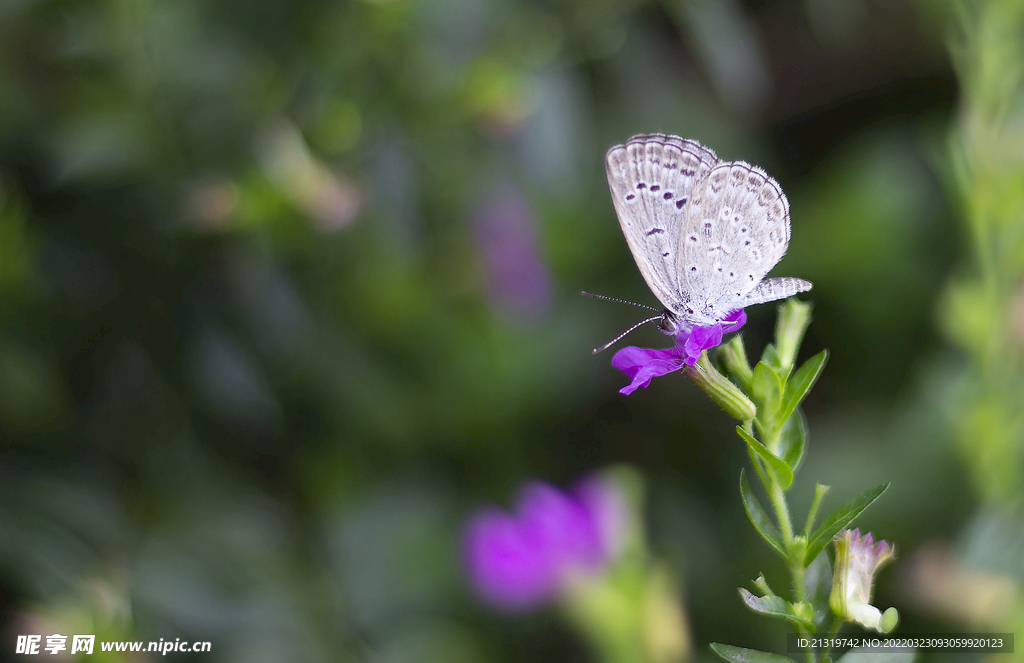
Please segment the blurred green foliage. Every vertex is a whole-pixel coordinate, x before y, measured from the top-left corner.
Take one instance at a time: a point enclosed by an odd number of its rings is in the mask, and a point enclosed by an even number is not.
[[[951,175],[955,183],[970,249],[961,271],[948,288],[943,301],[942,320],[944,330],[969,356],[973,366],[965,377],[957,437],[967,460],[974,465],[976,487],[989,498],[1003,501],[1021,497],[1021,479],[1024,462],[1024,314],[1024,156],[1016,141],[1024,132],[1024,118],[1020,111],[1024,96],[1024,5],[999,1],[983,8],[963,7],[962,32],[953,43],[958,73],[965,84],[957,128],[951,139]]]
[[[985,499],[985,505],[962,534],[956,564],[976,574],[987,574],[997,582],[968,594],[989,593],[988,608],[971,612],[935,591],[946,610],[975,623],[1017,632],[1024,624],[1024,568],[1019,561],[1024,555],[1024,491],[1020,488],[1024,463],[1024,216],[1024,151],[1018,146],[1024,127],[1024,4],[1004,1],[978,5],[958,5],[959,29],[950,41],[958,76],[962,83],[962,99],[955,128],[950,138],[949,180],[956,196],[970,249],[946,288],[940,304],[940,324],[945,332],[963,351],[969,362],[958,377],[956,407],[951,414],[956,445],[969,470],[975,490]]]
[[[648,479],[650,546],[681,581],[696,644],[716,640],[775,650],[774,630],[752,631],[734,590],[737,578],[757,577],[763,554],[735,493],[735,469],[745,458],[727,417],[678,375],[624,400],[617,392],[623,377],[592,349],[634,321],[636,311],[579,297],[580,288],[654,304],[630,259],[610,205],[601,161],[606,148],[634,134],[661,131],[696,138],[725,157],[759,164],[780,181],[791,201],[793,241],[777,272],[812,280],[815,316],[799,362],[827,347],[832,360],[805,407],[815,440],[802,477],[831,484],[838,496],[892,480],[888,498],[860,524],[909,551],[929,539],[951,539],[974,510],[969,485],[986,485],[988,468],[962,468],[943,417],[961,397],[951,383],[973,359],[950,349],[935,328],[935,307],[955,265],[967,265],[978,246],[958,231],[942,177],[949,172],[943,143],[955,104],[994,98],[1000,117],[1019,119],[1021,99],[996,85],[1018,67],[1016,32],[974,71],[970,55],[958,54],[956,75],[944,46],[957,15],[949,3],[860,0],[555,0],[202,0],[8,0],[0,4],[0,594],[6,654],[15,634],[92,627],[101,638],[210,640],[214,647],[194,661],[358,660],[411,661],[587,660],[580,642],[547,614],[509,620],[484,613],[467,594],[459,574],[457,540],[462,517],[481,500],[508,503],[513,487],[531,475],[562,484],[609,463],[630,462]],[[925,610],[903,609],[913,598],[883,581],[880,603],[899,606],[908,631],[956,627]],[[963,142],[970,162],[998,164],[1019,140]],[[752,309],[745,335],[755,353],[771,334],[773,307]],[[958,185],[1014,188],[1013,183],[968,170]],[[965,44],[986,44],[990,21],[965,22]],[[1021,232],[1010,197],[998,204],[1005,233]],[[647,347],[665,343],[654,330],[641,330],[630,341]],[[511,268],[487,246],[517,246]],[[793,499],[810,501],[814,485],[796,483]],[[957,314],[955,329],[985,321]],[[975,126],[989,127],[984,104]]]

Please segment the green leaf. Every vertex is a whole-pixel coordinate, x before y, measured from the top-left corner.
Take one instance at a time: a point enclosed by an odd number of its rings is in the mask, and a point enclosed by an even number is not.
[[[749,447],[765,464],[770,472],[778,482],[784,491],[789,489],[793,482],[793,471],[786,462],[772,454],[764,445],[749,434],[742,427],[737,426],[737,433],[742,437]]]
[[[782,382],[775,370],[768,364],[762,361],[755,366],[751,385],[751,393],[757,405],[757,423],[765,435],[773,435],[778,429],[780,420],[779,413],[783,396],[783,387]]]
[[[827,555],[819,555],[808,567],[804,574],[806,598],[813,604],[820,603],[825,605],[825,611],[828,611],[827,603],[831,589],[832,575],[832,569]]]
[[[808,540],[810,536],[816,520],[818,510],[824,497],[830,489],[830,487],[816,482],[815,493],[808,511],[808,514],[803,532],[804,538]]]
[[[764,464],[750,446],[751,445],[747,445],[748,456],[755,471],[761,483],[761,485],[767,488],[771,480],[768,475]]]
[[[788,560],[788,554],[779,532],[766,513],[754,494],[745,476],[745,472],[741,468],[741,495],[746,513],[753,526],[766,542],[780,554],[783,558]]]
[[[888,488],[888,482],[872,488],[845,503],[833,512],[811,536],[805,561],[805,566],[810,564],[835,537],[841,530],[845,528]]]
[[[774,345],[769,343],[764,350],[760,361],[768,365],[773,369],[783,382],[785,381],[785,374],[789,372],[784,368],[782,360]]]
[[[779,439],[779,456],[792,470],[794,474],[798,471],[804,457],[807,434],[807,427],[806,420],[801,410],[797,409],[794,416],[790,416],[783,425]]]
[[[820,375],[828,358],[828,351],[824,350],[809,359],[796,371],[787,383],[779,411],[780,420],[785,421],[796,409],[806,396]]]
[[[791,658],[777,654],[753,649],[744,648],[718,643],[711,643],[710,647],[718,656],[731,663],[795,663]]]
[[[812,633],[816,632],[816,627],[812,622],[798,615],[797,607],[776,595],[759,597],[744,588],[738,588],[742,601],[753,611],[773,617],[781,618]]]

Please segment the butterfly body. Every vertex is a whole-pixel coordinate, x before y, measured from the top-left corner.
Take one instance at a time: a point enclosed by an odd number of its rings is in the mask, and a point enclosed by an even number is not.
[[[665,307],[659,326],[663,332],[674,335],[692,327],[720,324],[729,314],[747,306],[783,298],[811,289],[811,283],[797,278],[763,278],[784,256],[790,236],[789,204],[779,185],[760,168],[741,162],[721,162],[711,150],[692,140],[666,135],[642,135],[609,149],[606,159],[607,175],[615,209],[628,245],[646,283]]]

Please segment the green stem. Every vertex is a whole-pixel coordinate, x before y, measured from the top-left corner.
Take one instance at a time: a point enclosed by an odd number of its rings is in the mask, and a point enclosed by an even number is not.
[[[815,660],[813,650],[810,646],[804,647],[805,663],[816,663]],[[798,629],[801,631],[804,629]]]
[[[775,480],[771,472],[767,472],[768,480],[768,489],[769,497],[775,509],[778,522],[788,552],[792,554],[793,537],[794,539],[792,524],[788,507],[783,490]]]
[[[780,451],[781,433],[781,428],[769,434],[763,434],[763,442],[766,448],[767,448],[774,454],[778,456]]]
[[[802,603],[806,601],[806,589],[803,565],[799,563],[795,563],[790,566],[791,573],[793,577],[793,581],[797,602]]]
[[[801,604],[806,602],[806,588],[804,571],[805,571],[803,564],[801,560],[791,559],[789,566],[795,593],[796,603]],[[815,663],[813,649],[809,646],[804,648],[806,663]],[[798,631],[804,630],[798,627]]]
[[[822,653],[820,660],[821,663],[825,663],[829,654],[832,640],[837,636],[840,627],[841,627],[842,622],[838,617],[833,620],[833,624],[830,630],[829,635]]]
[[[797,603],[802,603],[806,601],[806,592],[803,562],[793,558],[794,537],[792,523],[784,492],[770,472],[767,473],[769,478],[768,493],[776,513],[778,523],[788,554],[790,558],[788,564],[792,577]],[[809,646],[804,648],[805,659],[806,663],[815,663],[813,651]],[[805,634],[803,627],[797,627],[797,633],[801,635]]]

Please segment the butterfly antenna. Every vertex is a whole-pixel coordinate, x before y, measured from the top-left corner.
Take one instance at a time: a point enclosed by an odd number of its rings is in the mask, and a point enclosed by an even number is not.
[[[645,324],[651,322],[661,319],[664,315],[658,315],[644,320],[637,323],[609,342],[603,345],[593,349],[593,354],[597,354],[607,349],[636,329]]]
[[[607,300],[636,306],[648,309],[653,311],[657,311],[660,309],[630,301],[612,297],[588,292],[586,291],[581,291],[581,294],[589,297]]]

